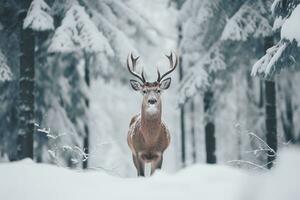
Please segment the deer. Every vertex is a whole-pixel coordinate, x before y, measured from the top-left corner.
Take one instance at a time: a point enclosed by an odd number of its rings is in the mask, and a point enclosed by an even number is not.
[[[135,71],[136,64],[139,58],[140,57],[135,57],[131,54],[127,59],[127,68],[131,75],[132,75],[139,80],[130,79],[130,83],[133,90],[141,92],[143,97],[140,113],[132,117],[129,125],[129,129],[127,137],[127,142],[132,154],[133,163],[137,171],[137,176],[145,176],[146,166],[148,170],[148,174],[146,176],[152,175],[156,169],[161,169],[163,160],[163,154],[169,145],[170,143],[170,134],[166,125],[162,120],[162,106],[161,95],[163,90],[167,90],[171,83],[171,77],[167,77],[170,73],[174,71],[177,65],[178,60],[175,54],[176,59],[174,64],[172,51],[170,55],[166,55],[170,64],[170,69],[162,75],[161,74],[157,67],[157,80],[153,82],[146,81],[143,70],[140,74]],[[132,66],[130,66],[129,57],[131,60]]]

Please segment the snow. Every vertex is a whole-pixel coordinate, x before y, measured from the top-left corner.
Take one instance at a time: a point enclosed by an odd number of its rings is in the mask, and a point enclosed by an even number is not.
[[[300,26],[299,22],[300,16],[300,5],[298,5],[293,11],[290,17],[287,19],[286,20],[282,26],[281,33],[281,38],[287,39],[292,42],[292,41],[297,40],[295,41],[299,44],[297,45],[300,46]]]
[[[73,5],[67,12],[65,17],[62,22],[62,25],[58,28],[57,28],[53,37],[52,42],[49,48],[49,52],[73,52],[79,50],[84,50],[89,53],[93,53],[95,52],[100,53],[104,53],[110,56],[113,56],[113,51],[108,41],[93,22],[87,14],[82,6],[77,5]]]
[[[297,200],[300,198],[299,181],[300,175],[298,172],[300,165],[299,148],[289,148],[280,153],[277,166],[269,172],[265,173],[251,173],[226,166],[220,165],[216,165],[198,164],[184,169],[174,174],[168,174],[163,171],[157,171],[152,177],[144,178],[122,178],[110,175],[101,170],[77,171],[46,164],[36,164],[29,159],[0,165],[0,176],[2,181],[0,183],[0,199],[13,200],[54,200],[52,199],[60,200],[102,199],[108,200],[131,199],[168,199],[177,200],[188,199],[233,200],[246,199],[269,200]]]
[[[7,60],[5,56],[1,51],[0,49],[0,81],[8,81],[12,79],[12,73],[8,65],[7,64]]]
[[[27,15],[24,20],[23,27],[24,29],[29,28],[30,28],[35,31],[46,31],[53,30],[54,28],[53,19],[51,15],[50,14],[50,7],[42,0],[33,0],[31,4],[29,9]]]
[[[280,17],[276,17],[273,24],[272,30],[274,31],[280,28],[281,28],[284,23],[286,19],[284,18],[281,17],[283,16],[278,16]]]
[[[272,33],[270,23],[269,25],[268,19],[263,16],[260,12],[260,10],[253,5],[251,1],[247,1],[239,10],[239,11],[234,14],[228,21],[223,31],[221,38],[223,40],[237,40],[246,41],[249,37],[253,35],[253,37],[264,37],[269,35]]]
[[[278,7],[280,2],[283,0],[274,0],[271,6],[271,10],[272,14],[275,14],[275,10],[277,6]]]
[[[266,78],[271,77],[271,75],[273,75],[276,70],[275,67],[276,62],[278,62],[278,61],[286,48],[287,48],[287,43],[281,41],[276,45],[270,48],[266,51],[266,55],[264,56],[255,63],[252,68],[251,75],[253,76],[262,75]]]

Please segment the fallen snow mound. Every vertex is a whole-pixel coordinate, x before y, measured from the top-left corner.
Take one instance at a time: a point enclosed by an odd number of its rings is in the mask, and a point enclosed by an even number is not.
[[[0,164],[0,200],[80,200],[84,199],[119,200],[135,199],[144,200],[162,199],[183,200],[201,199],[206,200],[248,200],[252,199],[259,200],[300,200],[300,175],[299,171],[300,167],[300,149],[290,149],[282,152],[277,165],[274,169],[267,173],[261,174],[255,173],[251,174],[241,170],[219,165],[196,165],[182,170],[175,174],[171,175],[161,171],[149,178],[121,178],[112,176],[105,173],[96,171],[80,172],[45,164],[37,164],[29,160],[4,164]]]

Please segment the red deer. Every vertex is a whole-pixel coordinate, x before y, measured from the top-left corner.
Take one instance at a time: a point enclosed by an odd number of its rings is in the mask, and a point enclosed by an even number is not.
[[[136,63],[139,57],[134,58],[132,54],[130,56],[132,67],[130,67],[129,55],[127,59],[127,67],[130,73],[140,81],[130,80],[131,85],[134,90],[142,92],[143,98],[141,109],[141,113],[132,117],[129,127],[127,139],[128,145],[132,152],[133,160],[135,167],[136,167],[138,176],[145,176],[145,167],[151,165],[151,174],[153,174],[155,170],[161,168],[163,159],[163,153],[170,143],[170,136],[169,131],[165,124],[161,119],[162,108],[161,95],[161,91],[169,88],[171,81],[171,77],[164,78],[173,71],[174,71],[177,65],[177,56],[174,64],[172,52],[168,57],[170,64],[170,69],[161,76],[159,70],[157,69],[158,76],[156,82],[148,82],[145,80],[144,73],[139,74],[135,72]]]

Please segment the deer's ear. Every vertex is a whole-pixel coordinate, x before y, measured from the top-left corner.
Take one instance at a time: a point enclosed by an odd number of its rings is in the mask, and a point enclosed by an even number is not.
[[[135,80],[130,80],[131,87],[136,91],[140,91],[142,88],[142,84]]]
[[[167,78],[162,81],[161,81],[160,85],[160,89],[164,90],[169,88],[169,87],[171,83],[171,77],[170,77],[168,78]]]

